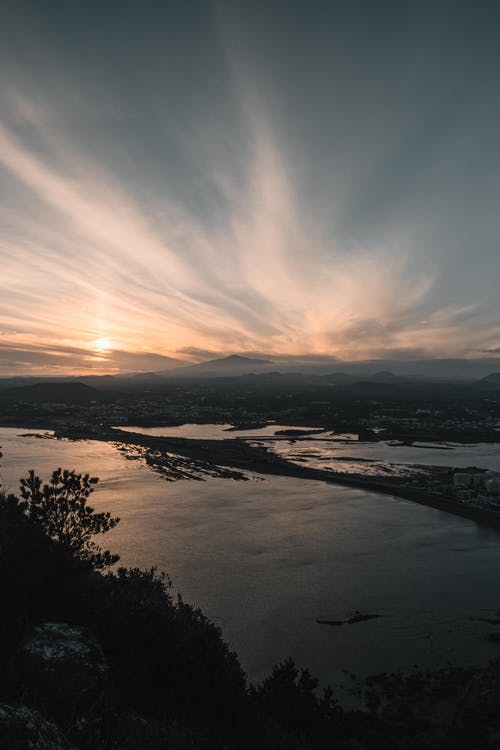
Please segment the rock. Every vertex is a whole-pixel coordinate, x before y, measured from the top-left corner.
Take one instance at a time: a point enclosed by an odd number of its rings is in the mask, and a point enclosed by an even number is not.
[[[48,709],[50,714],[59,715],[73,711],[84,712],[91,706],[102,702],[108,683],[108,669],[101,648],[91,633],[84,628],[61,623],[46,623],[35,628],[22,648],[18,662],[19,673],[17,677],[26,694],[35,705]]]
[[[70,750],[70,746],[65,740],[57,727],[52,723],[43,718],[38,711],[23,705],[16,707],[0,703],[0,747],[10,750]]]

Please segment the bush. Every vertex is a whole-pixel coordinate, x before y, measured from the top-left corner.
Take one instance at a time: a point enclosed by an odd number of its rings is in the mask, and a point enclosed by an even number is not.
[[[281,726],[300,735],[321,737],[323,734],[331,739],[342,712],[333,697],[331,688],[324,689],[322,697],[317,695],[318,681],[307,669],[299,669],[290,658],[274,666],[271,675],[251,691],[257,703],[266,715],[270,717]]]
[[[97,513],[87,502],[89,497],[98,481],[97,477],[79,474],[72,470],[58,468],[52,474],[50,482],[42,485],[42,480],[31,470],[26,478],[20,479],[20,492],[23,499],[21,506],[27,517],[36,523],[49,538],[67,549],[75,556],[92,564],[95,569],[101,570],[114,564],[119,560],[119,556],[103,550],[93,541],[93,536],[105,533],[117,525],[120,519],[116,517],[112,517],[110,513]]]

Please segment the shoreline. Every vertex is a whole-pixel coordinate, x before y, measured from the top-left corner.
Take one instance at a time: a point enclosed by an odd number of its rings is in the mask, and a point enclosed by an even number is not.
[[[464,505],[450,498],[415,487],[357,475],[337,473],[293,463],[269,452],[267,448],[260,446],[251,446],[246,439],[237,438],[215,439],[204,439],[173,437],[162,437],[124,431],[117,428],[106,428],[99,432],[83,431],[74,432],[54,427],[29,427],[6,425],[4,427],[24,430],[52,431],[55,439],[62,438],[73,440],[93,440],[111,443],[120,443],[167,451],[216,466],[229,467],[244,471],[273,476],[280,476],[317,481],[388,495],[407,500],[473,521],[480,525],[500,530],[500,515],[483,509]]]
[[[99,440],[104,442],[128,444],[176,453],[192,459],[214,465],[233,468],[265,475],[290,477],[324,482],[387,495],[407,500],[471,520],[483,526],[500,530],[500,514],[495,514],[490,511],[464,505],[450,498],[415,487],[361,476],[340,474],[292,463],[272,453],[262,446],[250,446],[246,441],[238,439],[200,439],[173,437],[161,437],[122,431],[114,427],[105,431],[73,434],[69,432],[54,430],[55,437],[62,437],[77,440]]]

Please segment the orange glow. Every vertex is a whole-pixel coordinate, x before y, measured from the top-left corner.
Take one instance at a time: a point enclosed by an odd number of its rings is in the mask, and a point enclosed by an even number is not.
[[[98,352],[101,353],[107,352],[113,349],[113,343],[107,338],[97,338],[93,343],[93,349]]]

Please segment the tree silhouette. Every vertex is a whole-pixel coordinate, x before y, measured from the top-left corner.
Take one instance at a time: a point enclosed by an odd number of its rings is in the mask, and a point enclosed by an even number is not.
[[[50,481],[44,484],[34,471],[30,470],[27,478],[20,479],[20,493],[23,500],[21,506],[26,515],[41,527],[44,533],[57,543],[70,550],[72,554],[91,563],[95,569],[101,570],[112,565],[118,561],[119,557],[101,549],[93,540],[94,535],[105,533],[117,525],[120,519],[107,512],[96,513],[94,508],[87,504],[88,499],[98,481],[98,477],[92,477],[88,474],[79,474],[72,470],[58,468],[52,474]]]

